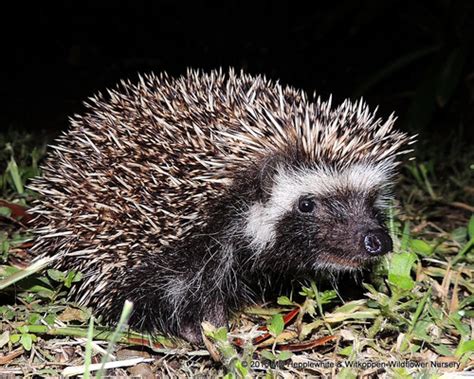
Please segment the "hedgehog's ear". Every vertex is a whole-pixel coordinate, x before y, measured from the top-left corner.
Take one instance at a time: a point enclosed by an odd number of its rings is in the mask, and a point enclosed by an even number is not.
[[[260,163],[259,167],[257,180],[258,180],[259,193],[261,200],[266,201],[269,199],[274,182],[275,176],[282,167],[284,163],[283,157],[279,155],[273,155],[264,158]]]

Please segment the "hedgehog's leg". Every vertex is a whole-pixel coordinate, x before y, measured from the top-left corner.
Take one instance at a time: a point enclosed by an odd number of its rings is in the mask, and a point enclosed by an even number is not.
[[[182,319],[180,327],[180,336],[191,343],[202,344],[203,340],[202,335],[202,322],[208,322],[217,328],[222,327],[228,327],[228,318],[226,308],[223,301],[215,300],[211,303],[207,303],[203,305],[205,308],[193,315],[188,319]]]
[[[191,343],[199,345],[201,344],[203,340],[201,332],[201,328],[198,324],[192,323],[188,323],[183,326],[181,326],[180,337],[186,340]]]

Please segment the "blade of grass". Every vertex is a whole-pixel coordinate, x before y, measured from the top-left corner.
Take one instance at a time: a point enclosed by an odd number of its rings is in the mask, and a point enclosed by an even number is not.
[[[14,158],[12,156],[11,159],[7,167],[7,171],[9,172],[15,186],[16,190],[19,194],[23,194],[24,192],[24,188],[20,173],[19,172],[18,166]]]
[[[466,253],[473,247],[474,247],[474,238],[471,238],[464,246],[454,258],[453,257],[452,265],[456,264],[459,260],[463,258]]]
[[[54,257],[45,257],[38,260],[25,269],[19,271],[0,281],[0,290],[4,289],[17,282],[20,280],[25,278],[41,270],[50,264],[54,259]]]
[[[431,295],[431,289],[426,292],[421,301],[418,305],[414,314],[412,318],[411,325],[409,326],[407,334],[410,334],[413,330],[423,310],[428,299]]]
[[[90,368],[92,356],[92,346],[94,327],[94,320],[93,316],[91,316],[89,322],[85,352],[85,364],[84,379],[89,379],[90,377]]]
[[[115,344],[119,339],[122,332],[125,327],[133,308],[133,303],[127,300],[126,300],[124,304],[120,318],[117,326],[113,334],[108,346],[106,355],[102,358],[101,367],[96,377],[98,379],[102,378],[106,363],[107,363],[110,357]]]

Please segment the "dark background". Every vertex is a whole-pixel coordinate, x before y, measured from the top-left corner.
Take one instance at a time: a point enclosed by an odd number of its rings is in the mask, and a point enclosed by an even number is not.
[[[420,133],[421,147],[427,144],[465,144],[472,141],[474,132],[474,66],[473,62],[474,22],[474,1],[368,1],[313,2],[236,1],[204,2],[153,1],[137,2],[101,1],[31,5],[22,3],[14,10],[4,10],[2,15],[3,45],[0,97],[1,104],[0,127],[21,130],[47,130],[54,135],[67,127],[67,116],[82,110],[81,101],[96,92],[112,86],[122,78],[136,78],[137,72],[166,71],[179,76],[188,67],[208,69],[231,66],[244,69],[252,73],[260,73],[311,92],[315,90],[325,98],[332,93],[336,101],[364,96],[372,106],[380,105],[380,114],[386,115],[394,111],[400,116],[399,128]]]

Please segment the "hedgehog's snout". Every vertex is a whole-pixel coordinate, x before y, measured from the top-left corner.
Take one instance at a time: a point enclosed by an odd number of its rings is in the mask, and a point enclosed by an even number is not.
[[[363,238],[363,244],[365,251],[371,255],[382,255],[387,253],[391,251],[393,246],[391,238],[385,230],[381,229],[376,229],[367,232]]]

